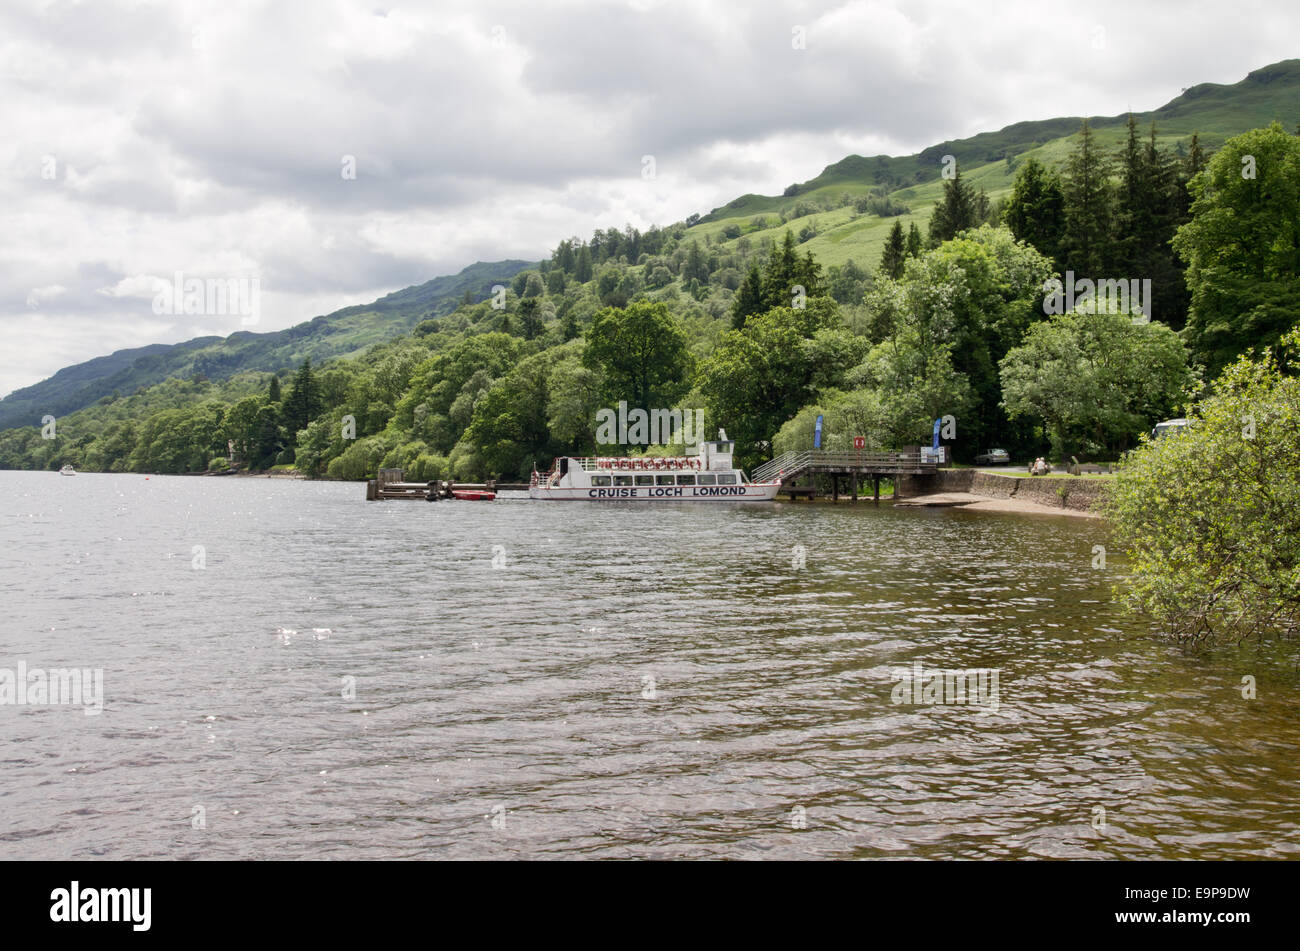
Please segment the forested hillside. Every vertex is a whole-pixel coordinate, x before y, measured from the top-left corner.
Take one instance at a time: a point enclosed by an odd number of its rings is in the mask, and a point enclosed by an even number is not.
[[[317,361],[358,354],[370,346],[408,332],[420,320],[450,312],[467,296],[480,297],[497,282],[509,280],[529,262],[503,261],[470,265],[457,275],[443,277],[390,294],[368,305],[348,307],[280,331],[261,333],[241,331],[227,337],[205,336],[173,345],[157,345],[121,351],[60,370],[51,378],[13,392],[0,401],[0,428],[32,424],[46,414],[59,416],[90,405],[103,398],[130,394],[168,379],[198,376],[220,380],[248,370],[276,371],[296,365],[308,358]]]

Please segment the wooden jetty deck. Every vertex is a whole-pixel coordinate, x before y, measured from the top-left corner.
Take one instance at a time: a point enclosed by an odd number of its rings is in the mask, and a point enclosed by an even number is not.
[[[896,496],[899,477],[934,475],[941,464],[923,455],[918,447],[910,447],[902,451],[845,451],[811,450],[783,453],[750,474],[753,482],[781,481],[783,492],[793,501],[801,496],[816,497],[816,487],[795,485],[794,481],[804,476],[830,475],[832,485],[832,499],[837,501],[840,496],[840,479],[847,479],[853,503],[858,500],[858,485],[869,477],[873,484],[873,500],[878,502],[882,477],[894,479]]]
[[[528,490],[527,484],[499,483],[491,480],[483,483],[460,483],[449,480],[433,480],[425,482],[404,482],[404,471],[400,469],[379,469],[376,478],[367,482],[366,499],[374,501],[391,500],[421,500],[430,501],[453,498],[453,492],[463,490],[496,492],[502,490]]]

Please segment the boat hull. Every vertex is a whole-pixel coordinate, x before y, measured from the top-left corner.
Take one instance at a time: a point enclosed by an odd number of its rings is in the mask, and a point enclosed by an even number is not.
[[[534,486],[530,488],[529,497],[534,500],[555,501],[624,502],[760,502],[773,501],[781,487],[780,483],[749,483],[732,486],[647,486],[598,488],[592,487],[556,487]]]

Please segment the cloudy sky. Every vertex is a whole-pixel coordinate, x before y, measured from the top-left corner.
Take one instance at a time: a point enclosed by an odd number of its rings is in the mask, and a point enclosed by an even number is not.
[[[1300,7],[1288,2],[1172,3],[900,0],[888,2],[567,2],[398,4],[366,2],[81,3],[7,0],[0,8],[0,168],[0,394],[36,382],[64,366],[123,348],[245,329],[273,330],[486,260],[543,257],[559,238],[600,227],[670,223],[748,192],[775,193],[849,154],[911,154],[928,145],[1028,119],[1150,110],[1197,82],[1236,83],[1251,69],[1300,54]],[[257,278],[261,293],[258,325],[241,327],[243,318],[155,314],[157,280]]]

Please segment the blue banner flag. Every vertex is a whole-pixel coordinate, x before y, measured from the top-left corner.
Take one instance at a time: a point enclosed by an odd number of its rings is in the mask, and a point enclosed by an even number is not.
[[[940,436],[941,418],[934,420],[932,448],[937,450],[940,445]]]
[[[821,448],[821,442],[823,422],[823,416],[819,414],[816,419],[814,438],[814,448]]]

